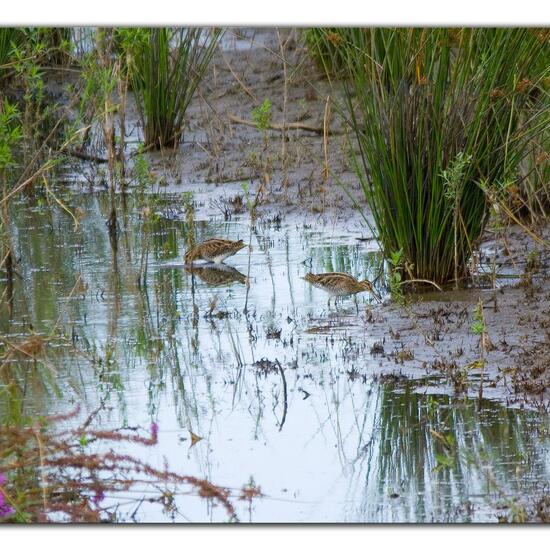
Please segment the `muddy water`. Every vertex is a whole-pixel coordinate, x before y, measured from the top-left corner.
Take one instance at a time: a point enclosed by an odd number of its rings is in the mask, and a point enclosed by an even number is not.
[[[373,242],[348,229],[260,219],[252,229],[245,213],[227,220],[186,222],[181,199],[162,196],[127,200],[119,215],[120,232],[115,255],[104,224],[109,212],[107,197],[100,194],[66,199],[87,213],[76,233],[71,219],[59,210],[21,202],[14,208],[13,221],[20,249],[12,319],[0,318],[2,337],[26,336],[31,329],[50,338],[47,356],[49,376],[37,382],[29,370],[22,374],[28,411],[43,414],[72,410],[77,402],[82,405],[81,417],[96,410],[95,425],[112,428],[159,425],[159,445],[133,451],[154,465],[163,466],[165,459],[171,469],[235,489],[252,482],[266,495],[249,505],[236,502],[240,521],[267,522],[428,522],[497,521],[499,516],[508,517],[550,478],[548,417],[486,401],[479,413],[475,402],[439,394],[437,381],[430,381],[428,394],[412,382],[376,377],[378,361],[371,349],[375,342],[364,320],[367,307],[376,307],[367,294],[327,308],[327,296],[301,279],[306,272],[345,271],[359,277],[376,278],[381,262]],[[192,233],[198,241],[211,237],[242,238],[251,247],[228,259],[225,270],[199,266],[186,271],[181,258]],[[178,513],[170,515],[144,503],[131,519],[139,521],[226,521],[224,511],[197,497],[178,495]],[[141,495],[131,494],[107,502],[118,506],[120,521],[128,521]],[[191,447],[190,431],[203,438]],[[151,213],[146,219],[141,214],[145,201]]]

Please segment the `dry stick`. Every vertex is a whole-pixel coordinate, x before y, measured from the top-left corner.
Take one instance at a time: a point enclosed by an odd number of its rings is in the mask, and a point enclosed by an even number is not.
[[[480,344],[481,352],[481,373],[479,390],[478,395],[478,410],[481,410],[483,391],[484,374],[485,366],[486,335],[486,330],[485,319],[483,311],[483,302],[480,298],[478,306],[480,313],[481,321],[483,326],[483,330],[481,334]]]
[[[325,106],[323,124],[323,144],[324,162],[324,166],[322,172],[322,179],[323,183],[320,188],[321,193],[322,209],[324,210],[325,206],[325,202],[326,196],[325,191],[324,184],[328,179],[329,175],[328,152],[328,135],[330,123],[330,96],[327,96]]]
[[[37,441],[38,445],[40,466],[40,470],[42,482],[42,491],[43,507],[44,513],[46,513],[47,507],[47,500],[46,491],[47,483],[45,470],[44,457],[44,450],[42,441],[39,434],[39,429],[36,425],[33,428],[33,433]]]
[[[401,285],[415,283],[419,282],[426,283],[430,284],[437,288],[439,291],[443,292],[443,289],[437,284],[433,281],[426,279],[410,279],[403,281],[400,283]]]
[[[69,301],[72,297],[81,281],[82,277],[82,276],[79,272],[77,279],[65,301]],[[60,322],[62,317],[62,313],[61,311],[55,323],[49,333],[47,337],[48,339],[53,337],[54,333]]]
[[[291,129],[302,130],[312,132],[321,135],[325,134],[323,126],[314,126],[297,122],[286,122],[285,124],[271,123],[266,124],[265,128],[280,131]],[[232,123],[246,125],[251,127],[258,128],[258,124],[250,120],[243,119],[232,114],[227,115]],[[338,135],[334,132],[330,132],[331,135]]]
[[[224,55],[220,47],[219,49],[220,53],[223,60],[233,76],[242,88],[255,102],[260,102],[257,98],[252,92],[244,83],[235,72]]]
[[[118,110],[119,118],[119,126],[120,138],[118,154],[118,159],[121,169],[121,175],[124,179],[126,173],[125,152],[126,124],[126,106],[128,86],[128,74],[127,70],[124,79],[118,79],[118,84],[119,106]],[[121,71],[121,65],[119,61],[118,68],[119,75]],[[125,181],[123,180],[123,187],[125,187]]]
[[[53,165],[52,161],[48,161],[47,163],[38,170],[31,176],[17,187],[9,193],[4,196],[0,201],[0,206],[6,202],[13,196],[23,189],[33,181],[44,172],[50,169]]]
[[[116,187],[115,170],[116,166],[115,135],[115,125],[113,113],[113,102],[110,93],[106,93],[104,99],[103,131],[105,144],[107,150],[107,154],[109,173],[109,184],[111,211],[107,223],[111,248],[113,253],[115,265],[118,247],[117,220],[117,215],[115,199],[116,193]],[[109,76],[114,78],[114,68],[111,62],[111,56],[113,49],[113,33],[112,29],[100,29],[96,30],[96,46],[99,57],[99,63],[102,69],[109,71]]]
[[[101,157],[89,154],[76,150],[69,150],[67,154],[70,156],[83,160],[89,161],[97,163],[108,163],[108,159]]]
[[[7,260],[8,257],[10,253],[9,250],[5,255],[0,263],[0,268],[2,267]]]
[[[514,214],[506,205],[498,203],[498,206],[503,209],[506,214],[518,225],[523,229],[539,244],[546,248],[550,248],[550,243],[540,237],[519,220]]]
[[[282,136],[282,160],[283,178],[282,187],[286,190],[288,186],[287,153],[287,147],[286,120],[287,112],[288,90],[287,62],[284,53],[284,47],[278,27],[277,29],[277,35],[279,43],[283,67],[284,84],[283,89],[283,113]]]
[[[29,352],[17,345],[9,341],[4,339],[3,341],[4,345],[5,345],[34,361],[37,361],[37,356]],[[50,370],[53,375],[57,375],[57,372],[54,366],[48,363],[44,360],[40,360],[40,363],[46,368]],[[1,364],[1,368],[7,367],[7,363],[2,365]]]
[[[328,137],[329,131],[331,110],[330,109],[330,94],[326,99],[323,124],[323,140],[324,162],[323,174],[322,175],[323,181],[327,181],[329,175],[328,152]]]
[[[286,378],[283,369],[277,360],[277,365],[282,379],[283,387],[283,416],[279,427],[279,431],[283,431],[282,430],[286,419],[288,407],[288,395]]]
[[[55,202],[66,212],[71,216],[74,222],[74,232],[76,232],[79,226],[79,222],[75,215],[71,212],[69,208],[54,194],[49,187],[47,179],[43,174],[43,179],[44,185],[48,194],[52,196]]]
[[[253,214],[254,213],[250,212],[251,219],[251,223],[249,236],[248,255],[247,274],[247,278],[245,298],[245,302],[243,312],[247,316],[248,314],[248,303],[250,287],[251,256],[252,249],[251,242],[252,244],[253,223]]]

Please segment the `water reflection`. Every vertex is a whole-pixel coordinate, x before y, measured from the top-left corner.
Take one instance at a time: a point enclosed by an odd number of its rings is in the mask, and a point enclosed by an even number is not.
[[[383,388],[373,424],[372,439],[354,466],[353,478],[361,492],[360,505],[349,512],[373,521],[394,522],[418,522],[494,521],[500,513],[505,518],[517,497],[524,500],[540,487],[540,480],[548,479],[549,465],[545,451],[541,453],[538,446],[544,438],[549,424],[540,422],[534,413],[519,414],[487,402],[480,415],[473,401],[415,394],[408,384],[403,392],[396,392],[393,386]],[[356,486],[352,482],[350,491],[356,491]]]
[[[380,255],[348,230],[343,234],[294,225],[247,224],[245,220],[188,223],[155,214],[144,220],[139,201],[129,198],[122,218],[115,263],[104,221],[109,215],[109,204],[102,195],[73,198],[87,213],[77,234],[72,231],[72,222],[54,208],[38,209],[23,203],[14,208],[12,218],[19,245],[13,316],[0,318],[1,340],[13,343],[35,333],[45,339],[44,353],[33,359],[13,355],[9,362],[21,384],[27,410],[45,414],[72,409],[76,400],[88,411],[97,410],[96,421],[103,427],[149,425],[153,420],[160,425],[160,444],[142,457],[162,467],[164,458],[187,474],[205,476],[217,483],[237,488],[252,478],[267,496],[238,511],[241,518],[256,521],[496,521],[497,507],[525,497],[549,478],[548,417],[486,403],[479,414],[468,400],[418,394],[414,384],[376,381],[377,362],[368,352],[374,340],[366,331],[351,299],[337,316],[328,314],[325,295],[300,279],[308,271],[345,271],[358,278],[375,279],[380,269]],[[227,265],[183,267],[183,253],[192,231],[198,242],[213,237],[244,239],[252,248],[227,260]],[[223,512],[200,501],[186,501],[182,495],[182,507],[191,521],[224,521]],[[141,521],[167,521],[161,514],[143,505],[137,517]],[[155,197],[155,212],[178,202],[179,198]],[[203,439],[190,447],[190,431]],[[367,295],[358,298],[363,308],[370,302]],[[8,354],[8,344],[2,343],[0,354]],[[0,401],[1,415],[8,414]]]
[[[229,286],[234,283],[247,284],[247,277],[236,269],[226,265],[216,265],[202,265],[186,266],[186,271],[195,275],[203,282],[210,286]]]

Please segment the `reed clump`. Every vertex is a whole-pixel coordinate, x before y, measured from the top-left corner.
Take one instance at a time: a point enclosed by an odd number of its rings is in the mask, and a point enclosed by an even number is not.
[[[144,145],[149,148],[176,147],[182,140],[186,120],[185,115],[193,96],[205,74],[214,53],[221,30],[217,29],[210,30],[195,28],[134,28],[136,29],[118,29],[118,41],[120,49],[126,54],[130,77],[130,83],[136,99],[144,134]]]
[[[357,141],[351,156],[366,199],[373,214],[375,229],[387,259],[397,251],[401,252],[404,279],[427,279],[441,284],[467,276],[469,257],[484,228],[490,210],[488,197],[502,196],[501,192],[520,180],[520,166],[531,150],[534,139],[541,137],[548,122],[547,93],[544,82],[548,74],[548,48],[531,29],[369,29],[340,29],[339,57],[344,59],[346,77],[342,81],[345,99],[342,112]]]

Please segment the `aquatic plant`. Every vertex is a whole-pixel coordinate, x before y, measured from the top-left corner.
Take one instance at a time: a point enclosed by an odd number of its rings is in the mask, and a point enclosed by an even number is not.
[[[147,492],[147,503],[160,505],[164,511],[174,515],[178,510],[178,496],[195,494],[202,498],[216,502],[224,508],[230,521],[238,520],[231,499],[252,499],[259,494],[250,495],[246,486],[239,492],[215,485],[207,480],[154,467],[131,455],[127,449],[123,452],[115,450],[117,445],[131,446],[136,445],[153,446],[157,444],[159,428],[153,421],[147,435],[124,433],[118,430],[95,430],[90,428],[94,413],[75,429],[58,428],[54,426],[75,418],[79,412],[78,408],[70,413],[40,418],[22,417],[20,422],[4,422],[0,426],[1,455],[0,492],[0,521],[23,522],[89,522],[124,520],[117,507],[107,502],[118,494],[128,495],[132,490]],[[141,504],[138,496],[134,516]],[[110,445],[107,451],[102,450],[102,443]],[[132,512],[126,519],[132,520]]]
[[[214,53],[221,30],[217,29],[210,31],[197,28],[188,29],[180,28],[174,30],[166,28],[137,28],[119,30],[121,47],[126,52],[131,85],[135,95],[143,129],[145,146],[154,148],[175,147],[183,139],[186,111],[197,88],[204,76]]]
[[[376,230],[386,257],[402,248],[404,264],[411,267],[403,272],[404,278],[430,279],[440,284],[467,275],[467,265],[471,252],[485,225],[488,213],[487,191],[500,182],[517,180],[519,166],[530,150],[532,139],[541,134],[548,120],[543,82],[548,70],[539,62],[547,57],[547,49],[531,29],[351,29],[341,29],[338,53],[345,58],[346,77],[343,81],[345,96],[343,114],[356,139],[359,152],[352,151],[352,160],[366,199],[373,213]],[[447,177],[459,158],[468,159],[454,175],[451,194]]]

